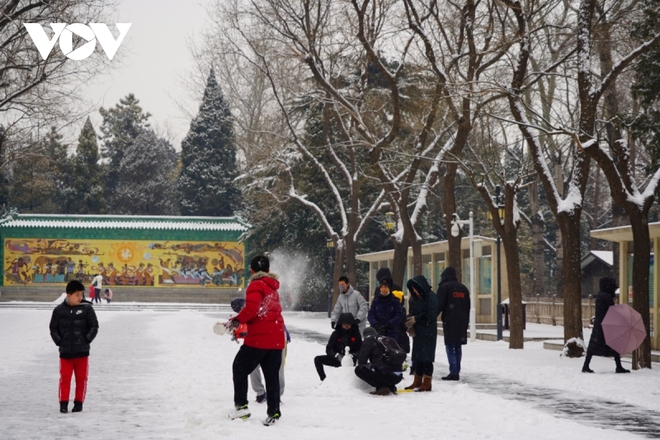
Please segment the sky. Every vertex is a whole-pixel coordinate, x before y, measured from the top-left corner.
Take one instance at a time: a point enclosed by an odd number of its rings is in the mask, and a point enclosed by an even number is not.
[[[109,73],[101,75],[87,87],[84,96],[98,107],[110,108],[118,104],[120,99],[132,92],[139,101],[144,111],[152,114],[151,124],[160,135],[166,130],[171,133],[174,146],[177,150],[189,127],[190,119],[177,106],[177,101],[184,102],[186,108],[196,109],[200,103],[195,103],[189,91],[185,88],[181,79],[187,77],[194,69],[194,61],[186,41],[192,39],[198,41],[200,32],[208,24],[206,7],[212,6],[214,0],[193,0],[186,2],[179,0],[125,0],[116,8],[115,23],[133,23],[111,64],[113,68]],[[97,111],[90,115],[98,135],[102,118]],[[114,23],[107,23],[116,35]]]
[[[0,390],[0,437],[4,440],[103,439],[258,439],[281,440],[394,439],[502,440],[523,439],[546,440],[612,440],[637,439],[660,436],[660,394],[657,387],[660,371],[656,368],[615,375],[613,360],[597,357],[591,362],[596,374],[580,373],[583,359],[561,358],[558,351],[544,349],[542,342],[525,343],[525,350],[510,350],[506,342],[477,341],[464,346],[460,383],[439,380],[449,371],[442,338],[438,338],[432,393],[405,393],[386,397],[369,395],[374,390],[356,377],[352,367],[326,368],[327,379],[321,382],[314,368],[313,357],[324,354],[326,341],[332,330],[325,313],[285,312],[283,317],[293,339],[287,348],[282,417],[273,427],[264,427],[261,422],[266,416],[266,405],[256,403],[254,391],[249,391],[251,417],[247,421],[227,419],[233,405],[232,362],[240,346],[226,335],[217,336],[212,329],[215,322],[227,320],[229,312],[185,310],[164,312],[121,310],[122,303],[95,305],[101,328],[91,347],[87,396],[82,414],[60,414],[58,402],[58,354],[47,329],[52,310],[0,308]],[[527,335],[562,336],[562,327],[528,323]],[[413,378],[406,374],[398,389],[410,384]]]

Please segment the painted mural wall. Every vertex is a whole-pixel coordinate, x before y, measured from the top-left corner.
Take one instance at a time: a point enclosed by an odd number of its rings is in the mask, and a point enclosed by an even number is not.
[[[192,285],[214,287],[244,287],[244,244],[234,242],[152,241],[129,240],[39,239],[12,239],[4,239],[4,285],[44,284],[64,284],[75,278],[88,285],[96,274],[103,274],[103,284],[119,286],[153,286],[184,287]]]

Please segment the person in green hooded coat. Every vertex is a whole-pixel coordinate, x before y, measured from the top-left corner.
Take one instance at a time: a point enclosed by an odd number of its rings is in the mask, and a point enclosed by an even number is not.
[[[411,296],[415,298],[414,305],[409,316],[406,321],[407,332],[413,337],[412,358],[414,369],[414,382],[405,389],[419,391],[431,391],[432,387],[433,363],[435,359],[437,336],[437,321],[439,305],[438,299],[424,276],[418,275],[406,283]]]

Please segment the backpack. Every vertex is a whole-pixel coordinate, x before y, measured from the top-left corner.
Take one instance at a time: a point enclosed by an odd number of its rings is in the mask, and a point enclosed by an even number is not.
[[[382,358],[382,359],[386,364],[391,366],[400,367],[405,360],[407,356],[406,352],[399,346],[395,339],[385,336],[379,336],[377,339],[384,352]]]

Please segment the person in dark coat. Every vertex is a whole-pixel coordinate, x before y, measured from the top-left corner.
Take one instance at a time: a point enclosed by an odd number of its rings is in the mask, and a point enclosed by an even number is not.
[[[450,374],[441,378],[444,380],[460,380],[460,375],[462,355],[462,345],[467,344],[467,332],[469,324],[470,304],[470,293],[467,287],[457,280],[455,269],[452,267],[448,267],[442,272],[438,290],[439,312],[442,313],[442,318],[444,339],[450,370]]]
[[[59,347],[60,361],[60,375],[59,390],[60,412],[67,413],[70,394],[71,378],[75,373],[76,386],[73,412],[82,412],[87,386],[90,345],[98,333],[99,325],[92,303],[82,298],[85,288],[79,280],[71,280],[66,287],[66,299],[54,309],[52,315],[49,327],[52,340]]]
[[[595,373],[590,368],[590,362],[593,356],[614,357],[616,365],[616,373],[629,373],[630,371],[624,368],[621,363],[620,354],[607,345],[605,339],[602,327],[602,322],[610,306],[614,305],[614,298],[617,287],[616,280],[611,277],[604,277],[599,280],[600,290],[596,297],[595,306],[595,316],[593,328],[587,351],[586,358],[582,370],[585,373]]]
[[[371,326],[376,329],[380,335],[391,337],[396,340],[398,339],[401,326],[404,321],[405,315],[401,302],[392,294],[392,289],[393,283],[391,278],[383,278],[380,283],[379,294],[375,296],[370,307],[367,318]]]
[[[402,365],[393,366],[386,363],[383,358],[386,351],[378,341],[380,337],[377,331],[372,327],[368,327],[364,332],[364,339],[357,360],[357,365],[355,369],[355,375],[377,389],[370,394],[383,395],[396,394],[397,391],[396,386],[402,379]]]
[[[403,319],[397,330],[397,337],[395,338],[400,347],[405,350],[406,353],[410,353],[410,342],[405,324],[405,320]],[[381,267],[376,274],[376,278],[379,284],[374,293],[374,298],[379,296],[380,292],[380,283],[386,279],[393,280],[391,272],[388,267]],[[392,281],[390,289],[392,293],[400,302],[402,306],[404,318],[406,315],[406,309],[404,293],[400,285],[397,284]]]
[[[411,296],[416,298],[412,312],[406,321],[406,326],[413,337],[412,359],[414,367],[414,379],[412,384],[404,389],[423,391],[431,391],[432,387],[433,364],[435,357],[437,334],[438,299],[424,276],[420,275],[408,281],[407,286]]]
[[[362,343],[359,327],[355,319],[351,313],[342,313],[337,320],[335,328],[328,341],[326,348],[326,355],[318,356],[314,357],[314,362],[316,369],[321,381],[325,381],[326,375],[322,365],[332,366],[336,368],[342,366],[342,359],[348,346],[353,365],[355,365]]]

